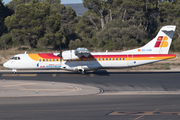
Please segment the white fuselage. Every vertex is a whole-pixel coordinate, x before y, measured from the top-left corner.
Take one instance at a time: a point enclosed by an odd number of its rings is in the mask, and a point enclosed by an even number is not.
[[[88,70],[92,70],[106,68],[121,68],[132,67],[141,65],[158,61],[166,59],[174,58],[175,56],[176,55],[165,54],[167,55],[161,54],[136,54],[138,53],[133,54],[129,54],[122,52],[106,52],[102,53],[93,53],[88,57],[82,57],[78,59],[70,60],[60,60],[60,58],[56,56],[59,53],[52,53],[50,57],[45,57],[49,54],[19,54],[14,56],[14,58],[20,58],[18,59],[12,59],[4,63],[4,67],[11,69],[59,69],[77,71],[82,69],[87,71]]]

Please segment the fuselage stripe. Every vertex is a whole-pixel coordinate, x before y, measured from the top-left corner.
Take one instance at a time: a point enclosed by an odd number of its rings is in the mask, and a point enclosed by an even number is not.
[[[157,54],[148,54],[144,55],[91,55],[88,57],[84,57],[84,56],[78,59],[69,60],[72,61],[95,61],[93,60],[102,61],[116,61],[117,59],[120,60],[157,60],[166,59],[173,58],[177,55],[171,54],[161,54],[163,55]],[[44,60],[48,62],[51,61],[53,62],[55,58],[55,60],[56,62],[58,58],[58,62],[60,59],[59,57],[54,55],[53,53],[44,54],[40,53],[42,54],[28,54],[30,58],[36,61],[39,61],[41,58],[41,60],[46,59]]]

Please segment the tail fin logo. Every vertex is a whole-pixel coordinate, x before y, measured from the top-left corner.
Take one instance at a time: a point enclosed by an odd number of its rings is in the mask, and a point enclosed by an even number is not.
[[[168,45],[168,41],[167,43],[168,37],[166,36],[162,37],[164,36],[159,36],[154,47],[167,47]]]

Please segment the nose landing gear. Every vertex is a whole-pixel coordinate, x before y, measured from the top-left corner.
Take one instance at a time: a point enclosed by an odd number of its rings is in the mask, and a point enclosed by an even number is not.
[[[15,75],[17,71],[18,70],[14,69],[12,71]]]

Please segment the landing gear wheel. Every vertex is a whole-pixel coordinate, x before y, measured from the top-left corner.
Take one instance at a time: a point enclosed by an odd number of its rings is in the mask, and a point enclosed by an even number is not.
[[[78,72],[82,74],[86,74],[86,71],[83,69],[79,69]]]
[[[85,70],[80,72],[82,73],[80,74],[84,74],[82,75],[86,74],[86,71]]]
[[[12,71],[15,75],[17,71],[18,70],[14,69]]]

